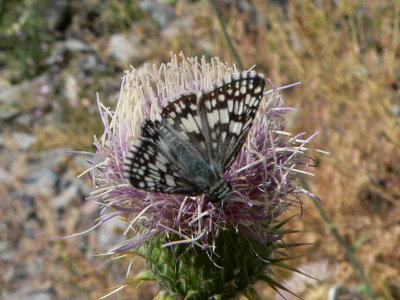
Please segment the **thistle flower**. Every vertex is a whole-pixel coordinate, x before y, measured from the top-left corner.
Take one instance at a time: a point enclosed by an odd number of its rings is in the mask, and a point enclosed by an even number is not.
[[[173,55],[170,62],[159,67],[146,65],[139,69],[131,68],[123,78],[118,104],[114,112],[98,103],[105,130],[101,138],[94,141],[97,150],[93,157],[93,166],[84,173],[90,173],[95,189],[88,198],[101,204],[103,212],[96,227],[112,218],[120,217],[126,225],[126,240],[109,251],[110,254],[137,254],[145,257],[148,270],[138,275],[135,280],[156,279],[162,287],[157,299],[226,299],[241,291],[250,298],[254,296],[251,285],[260,278],[275,288],[287,289],[268,275],[272,265],[288,268],[279,257],[280,249],[290,247],[281,240],[288,231],[283,229],[286,220],[277,223],[277,218],[291,206],[300,206],[300,195],[308,192],[296,185],[296,179],[303,174],[312,174],[303,170],[308,167],[307,145],[316,134],[303,140],[304,133],[292,136],[285,130],[285,113],[291,109],[284,106],[278,88],[274,87],[265,93],[247,138],[235,161],[224,174],[224,179],[232,186],[232,193],[223,204],[209,201],[206,195],[190,196],[152,192],[135,188],[123,177],[124,160],[132,144],[140,137],[142,123],[147,119],[154,120],[160,112],[171,100],[189,92],[195,94],[212,88],[214,83],[239,70],[213,57],[208,63],[204,58],[187,58],[180,53],[180,57]]]

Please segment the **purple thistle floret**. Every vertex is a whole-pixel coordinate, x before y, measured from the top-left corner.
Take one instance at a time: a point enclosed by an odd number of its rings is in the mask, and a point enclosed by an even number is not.
[[[208,64],[205,59],[187,58],[181,54],[179,63],[178,57],[174,55],[170,63],[164,64],[158,69],[154,66],[145,65],[142,69],[133,69],[125,74],[116,111],[112,112],[98,101],[99,108],[105,129],[104,133],[99,141],[96,137],[94,143],[97,149],[93,157],[93,167],[86,171],[93,180],[94,190],[89,198],[99,203],[104,208],[98,222],[102,223],[112,218],[122,216],[126,223],[126,234],[130,238],[111,249],[109,253],[117,253],[139,247],[155,234],[170,234],[174,237],[165,246],[183,243],[192,244],[212,251],[214,239],[218,236],[219,231],[234,228],[247,234],[262,242],[274,240],[277,236],[271,236],[266,228],[291,205],[300,205],[300,195],[308,192],[296,185],[296,179],[303,174],[313,175],[304,171],[309,162],[306,146],[316,134],[303,140],[304,133],[293,137],[285,131],[285,113],[293,109],[282,106],[283,102],[279,94],[279,89],[274,87],[266,92],[246,141],[236,160],[225,173],[225,179],[232,185],[233,193],[223,204],[210,202],[203,194],[195,197],[144,191],[134,188],[123,177],[123,162],[132,142],[138,138],[143,121],[147,118],[154,119],[155,115],[173,99],[183,93],[207,90],[217,81],[229,74],[238,72],[235,67],[231,67],[215,58]]]

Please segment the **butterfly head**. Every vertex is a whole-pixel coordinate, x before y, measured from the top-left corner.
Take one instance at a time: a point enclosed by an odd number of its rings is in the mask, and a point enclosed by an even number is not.
[[[217,203],[225,199],[231,194],[232,190],[232,188],[230,184],[226,181],[222,179],[221,179],[212,186],[211,187],[207,193],[207,195],[212,203]]]

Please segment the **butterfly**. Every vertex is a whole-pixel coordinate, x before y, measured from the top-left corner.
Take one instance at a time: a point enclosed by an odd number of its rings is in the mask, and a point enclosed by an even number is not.
[[[224,174],[237,157],[252,125],[261,100],[264,94],[265,82],[264,75],[251,71],[231,74],[205,92],[184,94],[164,107],[155,120],[146,119],[142,125],[140,136],[127,152],[123,167],[123,177],[128,179],[133,187],[147,191],[194,196],[205,194],[211,202],[216,203],[226,199],[232,192],[232,188],[229,182],[224,179]]]

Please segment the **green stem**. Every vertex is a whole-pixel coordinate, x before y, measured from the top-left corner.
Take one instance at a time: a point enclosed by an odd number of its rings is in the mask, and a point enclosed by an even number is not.
[[[314,198],[309,195],[313,203],[319,212],[325,223],[328,229],[335,238],[343,248],[347,257],[355,270],[358,274],[360,279],[364,284],[366,288],[368,295],[372,297],[373,299],[377,299],[377,295],[373,289],[366,275],[362,266],[356,257],[353,249],[344,239],[340,234],[335,223],[331,220],[322,206],[318,200]],[[308,186],[304,180],[301,185],[308,191],[310,191]]]
[[[223,33],[225,39],[228,45],[229,51],[230,49],[231,54],[237,63],[239,68],[243,71],[243,65],[240,58],[238,53],[235,48],[231,39],[227,32],[224,22],[216,4],[214,0],[208,0],[208,1],[213,9],[216,16],[218,20]]]

